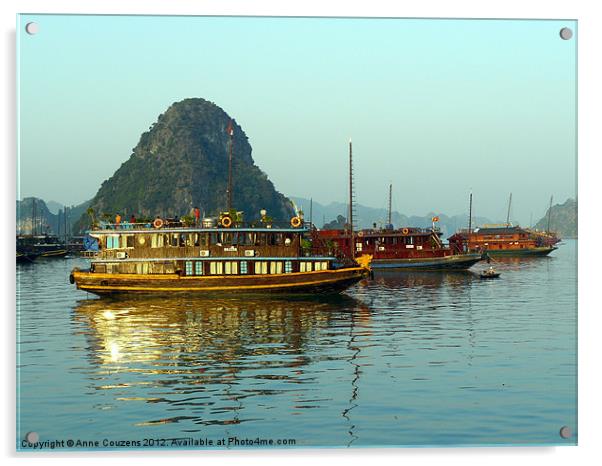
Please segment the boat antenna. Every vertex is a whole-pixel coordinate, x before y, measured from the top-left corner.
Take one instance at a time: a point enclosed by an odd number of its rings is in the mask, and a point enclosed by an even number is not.
[[[548,212],[548,213],[547,232],[549,233],[550,232],[551,222],[551,215],[553,199],[553,194],[550,199],[550,204]]]
[[[469,215],[468,234],[472,233],[471,232],[472,226],[472,201],[473,195],[471,190],[469,200]]]
[[[229,213],[232,208],[232,170],[233,148],[233,132],[232,120],[230,120],[228,124],[227,130],[229,137],[229,151],[228,174],[227,199],[227,212]]]
[[[512,193],[510,193],[508,208],[507,216],[506,227],[510,227],[509,216],[510,218],[510,212],[512,200]]]
[[[313,198],[310,198],[310,224],[313,228]]]
[[[389,188],[389,194],[388,213],[388,225],[390,225],[392,224],[391,219],[392,221],[392,183],[390,183]]]
[[[352,142],[350,138],[349,143],[349,211],[348,216],[349,230],[350,242],[351,258],[354,259],[355,255],[354,232],[353,223],[353,170],[352,147]]]

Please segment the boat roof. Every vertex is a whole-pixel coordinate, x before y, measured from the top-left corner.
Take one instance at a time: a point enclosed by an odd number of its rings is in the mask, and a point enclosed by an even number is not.
[[[510,226],[506,227],[485,227],[475,228],[473,232],[481,234],[510,234],[518,232],[523,232],[523,229],[517,226]]]

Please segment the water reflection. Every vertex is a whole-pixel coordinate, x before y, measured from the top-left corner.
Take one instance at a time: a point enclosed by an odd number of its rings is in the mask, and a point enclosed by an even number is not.
[[[355,322],[360,326],[364,335],[369,335],[371,316],[369,309],[357,300],[344,295],[327,300],[314,300],[149,298],[126,301],[99,299],[78,302],[73,313],[73,327],[86,338],[88,356],[93,372],[91,378],[93,390],[114,392],[114,400],[122,402],[166,403],[180,414],[137,422],[138,427],[188,420],[196,424],[214,424],[229,425],[258,419],[241,414],[249,403],[247,398],[256,397],[269,403],[266,397],[295,392],[296,401],[295,408],[321,407],[318,399],[308,404],[298,386],[314,384],[315,374],[305,369],[319,356],[311,348],[318,339],[315,334],[331,334],[331,338],[339,338],[340,330],[345,329],[350,354],[341,354],[340,359],[355,359],[359,350],[353,347]],[[126,393],[132,386],[135,397]],[[355,367],[354,384],[359,375]],[[357,387],[351,387],[355,399]]]
[[[465,286],[470,284],[477,276],[473,271],[457,271],[447,272],[443,271],[437,272],[415,272],[393,271],[380,271],[375,274],[374,280],[376,284],[390,288],[408,288],[454,286]]]

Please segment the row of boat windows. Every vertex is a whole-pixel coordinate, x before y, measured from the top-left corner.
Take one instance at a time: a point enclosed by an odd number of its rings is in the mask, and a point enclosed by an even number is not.
[[[237,275],[254,274],[261,275],[290,273],[294,272],[292,261],[255,261],[251,262],[243,261],[209,261],[208,263],[203,261],[185,261],[185,276],[200,275]],[[325,261],[317,262],[301,261],[299,264],[299,272],[305,272],[328,270],[328,263]]]
[[[328,261],[299,261],[297,271],[294,263],[289,261],[185,261],[183,273],[187,276],[214,275],[243,275],[252,274],[263,275],[299,272],[306,272],[328,270]],[[120,273],[153,274],[174,273],[176,270],[173,263],[169,264],[143,262],[141,263],[101,264],[94,264],[94,271],[102,273]]]
[[[511,239],[526,239],[529,237],[526,235],[513,235],[515,234],[509,235],[501,235],[497,234],[499,235],[483,235],[477,240],[489,240],[502,239],[506,240]]]
[[[364,238],[359,236],[355,238],[356,243],[362,241],[360,242],[367,246],[376,245],[410,245],[415,244],[415,240],[413,236],[395,237],[372,237]],[[339,242],[347,246],[349,245],[349,239],[345,239]]]
[[[295,233],[233,232],[205,232],[203,233],[173,233],[163,234],[159,233],[147,235],[119,234],[105,236],[101,240],[101,246],[107,249],[119,249],[139,247],[149,247],[153,248],[172,247],[207,247],[211,245],[244,246],[288,246],[292,244],[295,238]]]

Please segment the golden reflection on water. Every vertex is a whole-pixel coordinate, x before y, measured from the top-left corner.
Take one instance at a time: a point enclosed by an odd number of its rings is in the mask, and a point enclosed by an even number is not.
[[[268,395],[286,392],[295,400],[292,415],[308,407],[303,398],[300,384],[310,383],[316,375],[306,373],[306,368],[312,361],[312,346],[326,334],[343,342],[358,336],[370,336],[371,314],[367,307],[357,300],[344,296],[328,300],[220,299],[161,298],[118,300],[98,299],[78,302],[73,315],[75,326],[88,342],[87,349],[93,373],[93,388],[97,390],[114,390],[114,402],[141,403],[167,403],[187,415],[140,420],[135,426],[150,426],[188,420],[196,424],[237,424],[243,421],[239,413],[247,396]],[[341,357],[355,359],[357,351]],[[356,334],[349,334],[349,328],[357,328]]]
[[[91,360],[100,365],[111,365],[113,370],[137,371],[142,368],[137,363],[154,363],[152,373],[196,373],[211,369],[211,362],[226,363],[247,356],[259,356],[269,354],[276,348],[294,355],[296,360],[290,364],[304,365],[303,347],[314,329],[329,327],[334,317],[341,319],[341,312],[349,318],[367,323],[370,319],[370,311],[357,300],[344,296],[329,300],[221,299],[157,298],[122,300],[99,299],[80,301],[75,309],[74,320],[82,325],[88,339]]]

